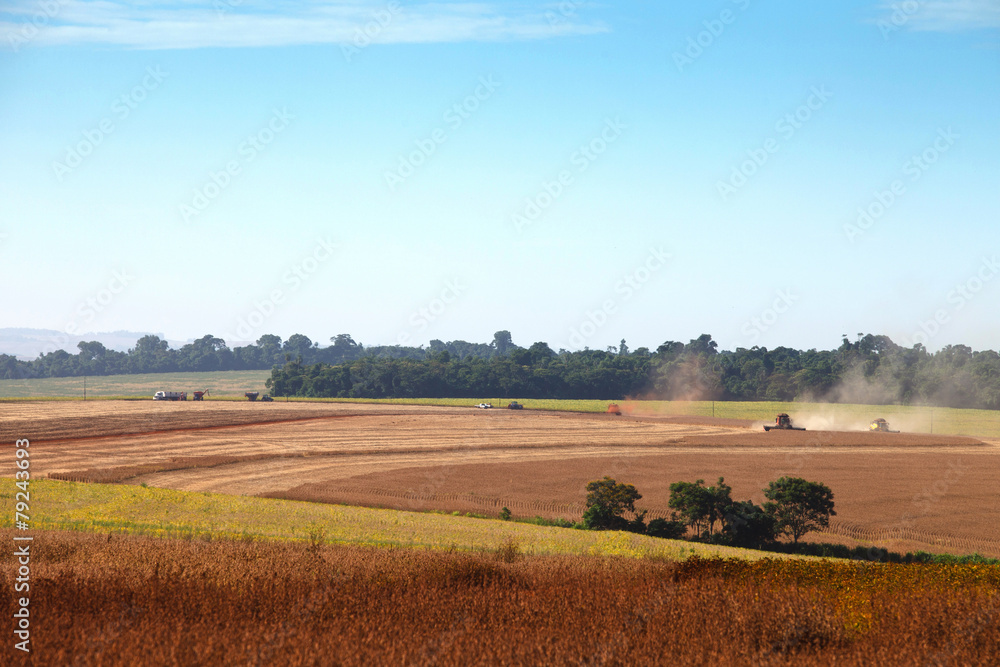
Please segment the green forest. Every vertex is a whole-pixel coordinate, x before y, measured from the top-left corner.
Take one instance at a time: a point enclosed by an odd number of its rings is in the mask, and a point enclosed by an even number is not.
[[[876,404],[923,404],[963,408],[1000,409],[1000,354],[994,351],[974,351],[966,346],[949,346],[931,354],[921,345],[903,349],[885,336],[866,334],[851,342],[845,335],[839,348],[827,351],[753,347],[721,352],[708,333],[686,343],[669,340],[654,350],[643,348],[630,351],[624,340],[617,349],[554,352],[544,341],[525,348],[512,345],[508,331],[497,332],[488,354],[477,354],[462,345],[435,342],[420,356],[367,354],[337,363],[309,362],[303,355],[273,369],[267,386],[277,396],[378,398],[469,397],[592,399],[655,398],[665,400],[819,401]]]
[[[933,353],[919,344],[904,349],[884,335],[860,334],[852,341],[845,335],[836,350],[751,347],[725,351],[707,333],[685,343],[668,340],[654,350],[643,347],[631,351],[625,341],[604,350],[554,351],[543,341],[525,348],[514,344],[509,331],[498,331],[490,343],[431,340],[429,347],[363,346],[346,334],[338,334],[325,347],[298,333],[284,340],[275,335],[262,335],[255,344],[231,348],[220,338],[207,335],[175,350],[157,336],[144,336],[127,353],[108,349],[98,342],[81,342],[75,355],[58,349],[29,362],[0,354],[0,378],[15,379],[168,372],[272,369],[268,387],[277,396],[373,398],[497,397],[619,400],[627,397],[672,400],[816,401],[879,404],[923,404],[962,408],[1000,409],[1000,354],[993,350],[975,351],[964,345],[947,346]]]

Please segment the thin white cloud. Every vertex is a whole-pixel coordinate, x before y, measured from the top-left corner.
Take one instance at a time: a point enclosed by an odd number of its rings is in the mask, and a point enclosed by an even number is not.
[[[581,18],[579,11],[565,15],[555,6],[527,8],[519,3],[437,3],[409,4],[401,0],[319,2],[306,0],[283,3],[262,3],[251,0],[226,0],[122,3],[103,0],[15,0],[0,7],[0,38],[15,48],[30,41],[31,45],[91,45],[137,49],[183,49],[213,47],[255,47],[311,44],[410,43],[529,40],[606,32],[608,28],[598,21]]]
[[[890,2],[883,2],[880,7],[880,21],[891,21],[900,28],[919,31],[956,32],[964,31],[1000,28],[1000,0],[894,0]]]

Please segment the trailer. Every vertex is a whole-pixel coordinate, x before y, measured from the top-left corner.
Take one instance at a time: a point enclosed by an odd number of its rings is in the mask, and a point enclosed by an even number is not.
[[[185,392],[159,391],[154,394],[153,400],[187,401],[187,393]]]

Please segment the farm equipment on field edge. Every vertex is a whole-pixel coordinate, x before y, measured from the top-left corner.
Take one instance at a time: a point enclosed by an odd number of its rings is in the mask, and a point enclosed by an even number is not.
[[[187,396],[186,392],[157,391],[154,395],[153,399],[156,400],[187,401]]]
[[[622,413],[621,409],[619,405],[615,403],[610,403],[606,411],[607,414],[612,414],[620,416]]]
[[[519,410],[523,409],[523,405],[519,403],[516,401],[512,401],[508,404],[507,408],[511,410]]]
[[[775,425],[766,425],[763,427],[765,431],[769,431],[773,429],[778,430],[792,430],[805,431],[805,427],[797,427],[793,426],[789,415],[785,413],[781,413],[776,416]]]
[[[209,394],[208,390],[203,391],[193,391],[193,401],[202,401],[205,395]]]
[[[255,392],[245,392],[244,396],[250,401],[252,402],[256,401],[259,395],[259,392],[253,391]]]

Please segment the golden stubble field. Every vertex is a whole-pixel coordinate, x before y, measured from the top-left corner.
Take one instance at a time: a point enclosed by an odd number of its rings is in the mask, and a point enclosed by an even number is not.
[[[0,457],[0,476],[14,476],[13,439],[26,437],[32,441],[32,474],[78,480],[115,481],[176,489],[280,497],[409,509],[459,510],[494,514],[505,505],[517,515],[580,518],[586,481],[608,475],[636,485],[645,498],[639,503],[657,517],[666,511],[671,481],[726,478],[736,498],[762,501],[761,487],[784,474],[827,483],[835,492],[838,513],[830,532],[812,538],[853,544],[858,539],[897,550],[924,550],[1000,555],[1000,499],[994,487],[1000,476],[1000,444],[967,437],[822,431],[764,433],[742,421],[686,417],[654,417],[370,404],[96,401],[0,403],[3,448],[12,455]]]

